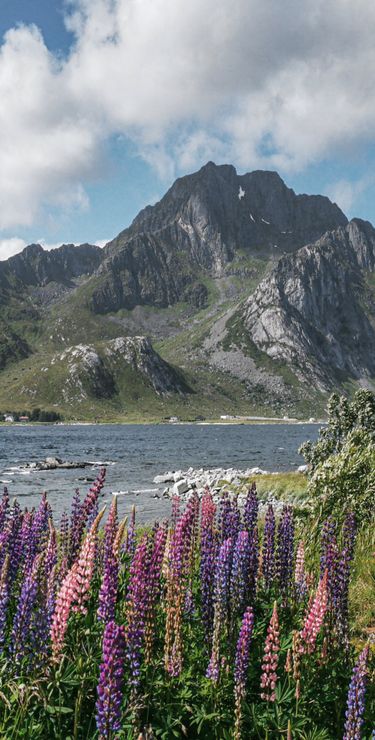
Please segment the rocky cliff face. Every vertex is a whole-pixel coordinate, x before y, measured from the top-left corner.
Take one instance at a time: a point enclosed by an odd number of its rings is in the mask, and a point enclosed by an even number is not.
[[[103,257],[103,252],[99,247],[87,244],[77,246],[70,244],[48,251],[38,244],[31,244],[20,253],[0,263],[0,288],[3,292],[16,290],[26,286],[41,287],[53,282],[68,285],[74,279],[83,275],[91,275],[99,266]]]
[[[59,354],[52,357],[50,363],[43,370],[47,382],[49,372],[53,376],[59,366],[64,368],[64,380],[60,381],[62,394],[67,403],[75,402],[80,403],[89,398],[110,399],[118,394],[121,383],[121,378],[125,371],[129,371],[142,381],[146,386],[150,386],[158,395],[164,396],[173,393],[186,393],[190,390],[179,373],[161,358],[146,337],[119,337],[98,347],[84,344],[69,347]]]
[[[239,176],[232,165],[217,166],[209,163],[197,173],[178,179],[160,202],[154,206],[145,208],[129,227],[105,247],[106,257],[98,271],[99,283],[93,290],[91,305],[94,311],[100,313],[147,304],[164,307],[185,299],[198,307],[203,306],[208,295],[201,275],[220,276],[239,253],[268,259],[294,250],[303,244],[319,237],[327,230],[346,225],[347,219],[337,206],[322,196],[297,195],[287,187],[277,173],[258,171]]]
[[[375,266],[375,229],[367,222],[354,220],[346,226],[326,234],[315,243],[302,248],[295,253],[282,257],[267,279],[261,282],[254,294],[246,301],[242,313],[243,321],[251,339],[257,347],[274,359],[285,361],[300,379],[312,382],[323,390],[348,378],[365,381],[375,377],[375,303],[373,294],[367,288],[365,271],[373,271]]]

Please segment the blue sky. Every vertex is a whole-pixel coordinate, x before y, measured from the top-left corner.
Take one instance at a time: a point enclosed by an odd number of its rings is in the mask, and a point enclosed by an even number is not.
[[[238,0],[235,6],[228,0],[191,0],[188,6],[180,0],[48,0],[0,0],[0,92],[2,103],[0,118],[0,260],[37,239],[48,246],[68,242],[105,242],[127,226],[142,206],[159,199],[177,176],[197,169],[211,158],[218,163],[231,162],[242,172],[258,168],[278,170],[289,186],[300,192],[328,194],[349,214],[375,221],[374,133],[375,129],[374,62],[375,7],[370,0],[358,0],[356,6],[331,0]]]

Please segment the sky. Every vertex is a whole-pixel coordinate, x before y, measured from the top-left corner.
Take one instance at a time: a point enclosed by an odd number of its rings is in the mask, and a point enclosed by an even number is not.
[[[196,170],[208,161],[234,164],[239,174],[256,169],[275,169],[296,192],[321,193],[336,201],[349,217],[357,216],[375,222],[375,3],[371,0],[238,0],[101,0],[0,0],[0,260],[20,251],[27,243],[38,242],[49,248],[64,243],[105,243],[127,226],[142,207],[159,199],[177,177]]]

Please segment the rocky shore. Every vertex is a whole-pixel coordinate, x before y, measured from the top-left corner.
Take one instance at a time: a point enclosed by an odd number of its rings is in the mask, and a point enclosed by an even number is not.
[[[153,482],[158,485],[167,484],[162,494],[166,498],[177,496],[186,502],[195,492],[201,498],[207,485],[211,490],[216,504],[226,491],[230,497],[238,496],[239,505],[244,502],[248,491],[249,479],[264,475],[273,476],[278,474],[255,467],[243,470],[232,468],[195,469],[191,467],[186,470],[169,471],[154,477]],[[270,485],[270,490],[264,497],[260,504],[261,509],[267,507],[270,502],[276,510],[283,508],[284,502],[274,497],[272,485]],[[298,472],[306,472],[307,466],[298,467]]]

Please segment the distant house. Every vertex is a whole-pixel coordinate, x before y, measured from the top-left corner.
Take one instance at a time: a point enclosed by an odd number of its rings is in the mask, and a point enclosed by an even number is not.
[[[19,419],[20,422],[28,422],[29,420],[29,416],[20,416]]]
[[[5,414],[4,417],[4,421],[7,422],[13,423],[14,421],[14,416],[10,414]]]

